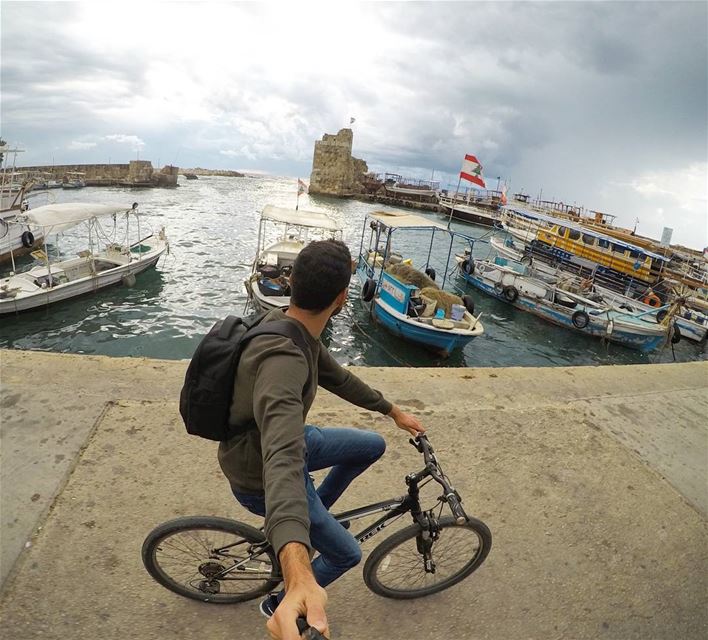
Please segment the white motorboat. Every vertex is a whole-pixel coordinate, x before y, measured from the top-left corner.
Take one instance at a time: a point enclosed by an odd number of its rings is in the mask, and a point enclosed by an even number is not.
[[[78,252],[75,257],[49,261],[46,243],[43,250],[32,254],[43,263],[28,270],[0,280],[0,315],[8,314],[42,307],[121,283],[131,286],[134,282],[135,275],[155,265],[160,257],[169,247],[163,228],[157,235],[149,234],[141,238],[140,221],[137,210],[137,203],[127,210],[124,206],[80,203],[65,203],[48,205],[25,212],[15,224],[27,224],[43,230],[45,237],[85,224],[89,226],[89,248]],[[129,244],[109,243],[102,250],[94,251],[95,240],[101,233],[99,218],[114,215],[125,214],[126,238],[130,238],[131,218],[135,218],[137,228],[136,241]]]
[[[16,172],[16,156],[24,150],[17,148],[12,148],[0,139],[0,156],[1,160],[0,173],[0,263],[14,259],[40,246],[42,241],[42,234],[41,230],[31,228],[26,224],[16,224],[17,216],[27,210],[28,206],[26,196],[32,187],[33,182],[27,178],[26,173]]]
[[[67,172],[65,181],[62,183],[61,187],[64,189],[77,189],[82,188],[86,186],[84,179],[85,172]]]
[[[520,263],[501,257],[490,260],[478,260],[468,256],[457,256],[461,276],[469,283],[491,296],[506,302],[523,311],[536,315],[551,323],[591,336],[608,340],[644,352],[649,352],[660,348],[670,339],[676,343],[681,335],[670,328],[671,316],[660,323],[644,314],[636,314],[599,303],[529,275],[528,268]]]
[[[256,255],[251,274],[245,282],[249,300],[260,312],[288,306],[290,298],[289,278],[295,258],[308,242],[318,239],[334,238],[341,239],[342,233],[342,226],[326,213],[292,209],[268,205],[263,210],[259,226]],[[272,242],[273,232],[277,233],[277,240]]]
[[[525,253],[525,245],[518,240],[511,237],[504,239],[493,237],[490,241],[490,245],[499,255],[525,265],[535,276],[548,281],[558,282],[559,286],[563,286],[563,278],[569,278],[573,281],[586,283],[586,294],[594,300],[593,293],[601,301],[611,304],[618,310],[641,313],[647,312],[655,317],[663,312],[656,307],[662,306],[657,295],[652,301],[648,296],[644,300],[619,293],[592,281],[592,277],[584,279],[564,272],[560,269],[547,264],[539,260],[535,261],[531,256]],[[708,316],[690,308],[684,305],[677,313],[674,321],[682,336],[699,343],[705,339],[708,333]]]

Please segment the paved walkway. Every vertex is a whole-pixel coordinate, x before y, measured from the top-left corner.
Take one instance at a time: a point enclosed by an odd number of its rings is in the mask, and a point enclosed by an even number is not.
[[[359,567],[329,588],[333,637],[344,640],[432,638],[529,638],[704,639],[708,634],[707,534],[708,364],[695,364],[537,369],[360,369],[356,372],[396,402],[422,416],[447,471],[464,497],[466,509],[489,524],[495,538],[492,553],[477,573],[445,593],[416,601],[392,601],[375,596],[364,587]],[[255,604],[216,606],[187,601],[155,584],[142,568],[139,551],[145,534],[160,521],[182,514],[220,514],[256,522],[235,505],[216,463],[213,444],[185,436],[175,405],[185,363],[2,351],[2,447],[1,482],[3,591],[0,609],[2,638],[266,638]],[[386,456],[343,498],[342,507],[403,493],[403,475],[419,466],[418,455],[389,420],[352,407],[323,391],[310,416],[320,425],[354,425],[384,433],[389,446]]]

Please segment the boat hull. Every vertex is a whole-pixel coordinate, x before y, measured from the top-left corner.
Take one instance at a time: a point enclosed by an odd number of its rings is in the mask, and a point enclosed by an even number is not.
[[[556,305],[552,305],[537,299],[531,300],[521,295],[512,303],[505,299],[502,292],[495,289],[494,285],[473,274],[459,272],[466,281],[487,294],[508,304],[537,316],[556,325],[569,329],[582,334],[598,338],[603,338],[615,343],[644,352],[650,352],[664,345],[666,340],[666,334],[641,334],[615,326],[611,333],[607,332],[606,323],[597,321],[591,314],[589,323],[583,330],[574,325],[572,319],[573,313],[578,309],[566,309]]]
[[[486,212],[469,207],[465,205],[454,205],[454,211],[452,206],[441,202],[441,206],[443,209],[443,215],[449,216],[452,210],[452,218],[456,220],[487,227],[492,227],[496,225],[499,220],[492,210]]]
[[[462,348],[480,333],[460,333],[449,330],[440,329],[409,320],[377,298],[373,303],[373,313],[375,320],[392,333],[408,341],[413,342],[443,354],[448,355],[457,349]]]
[[[154,266],[168,247],[165,246],[145,258],[99,273],[94,276],[85,278],[43,290],[33,295],[19,298],[0,299],[0,315],[12,314],[39,308],[94,292],[121,283],[124,276],[138,274]]]

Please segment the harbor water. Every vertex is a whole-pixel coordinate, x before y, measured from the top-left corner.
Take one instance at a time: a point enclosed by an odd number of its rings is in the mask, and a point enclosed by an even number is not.
[[[170,243],[170,253],[161,258],[156,269],[140,274],[134,287],[119,286],[35,311],[0,318],[0,347],[61,352],[175,359],[189,358],[201,337],[216,320],[228,314],[242,315],[247,298],[243,284],[250,272],[256,248],[260,210],[267,204],[295,207],[296,179],[266,176],[238,178],[204,177],[189,182],[180,177],[180,187],[173,189],[88,188],[71,191],[55,190],[30,196],[32,208],[55,201],[131,204],[138,201],[142,214],[141,237],[164,226]],[[535,366],[619,364],[706,360],[705,347],[685,340],[652,354],[644,354],[556,327],[466,286],[454,271],[454,260],[446,265],[447,249],[436,241],[433,252],[438,283],[446,276],[446,288],[456,288],[472,296],[486,332],[446,359],[395,337],[371,321],[368,310],[360,300],[358,282],[354,277],[347,306],[326,330],[323,340],[340,363],[375,366]],[[300,208],[325,211],[343,224],[345,241],[355,257],[359,250],[365,214],[384,206],[351,200],[308,197],[300,197]],[[475,237],[474,256],[482,258],[490,254],[490,229],[454,222],[452,228]],[[411,259],[416,266],[424,265],[430,242],[415,236],[393,248]],[[86,247],[87,235],[79,229],[67,233],[51,250],[68,256]],[[119,237],[123,229],[109,218],[101,223],[105,232],[103,240]],[[34,259],[26,257],[17,261],[18,271],[29,267]],[[444,221],[441,215],[417,212],[433,220]],[[1,275],[5,278],[11,267],[3,264]]]

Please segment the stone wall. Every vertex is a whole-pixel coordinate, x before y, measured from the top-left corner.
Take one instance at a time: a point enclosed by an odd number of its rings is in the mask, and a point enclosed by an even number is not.
[[[135,160],[125,164],[86,164],[39,166],[17,167],[16,171],[31,174],[40,174],[44,178],[62,180],[71,172],[79,172],[84,174],[83,178],[88,186],[108,186],[112,185],[149,184],[153,186],[177,186],[179,168],[168,164],[158,172],[155,171],[150,161],[141,161]]]
[[[363,191],[361,180],[368,170],[367,163],[352,156],[353,133],[351,129],[343,128],[336,135],[330,134],[324,134],[321,140],[315,142],[312,172],[310,178],[309,194],[316,194],[338,196],[349,196],[358,194]]]

